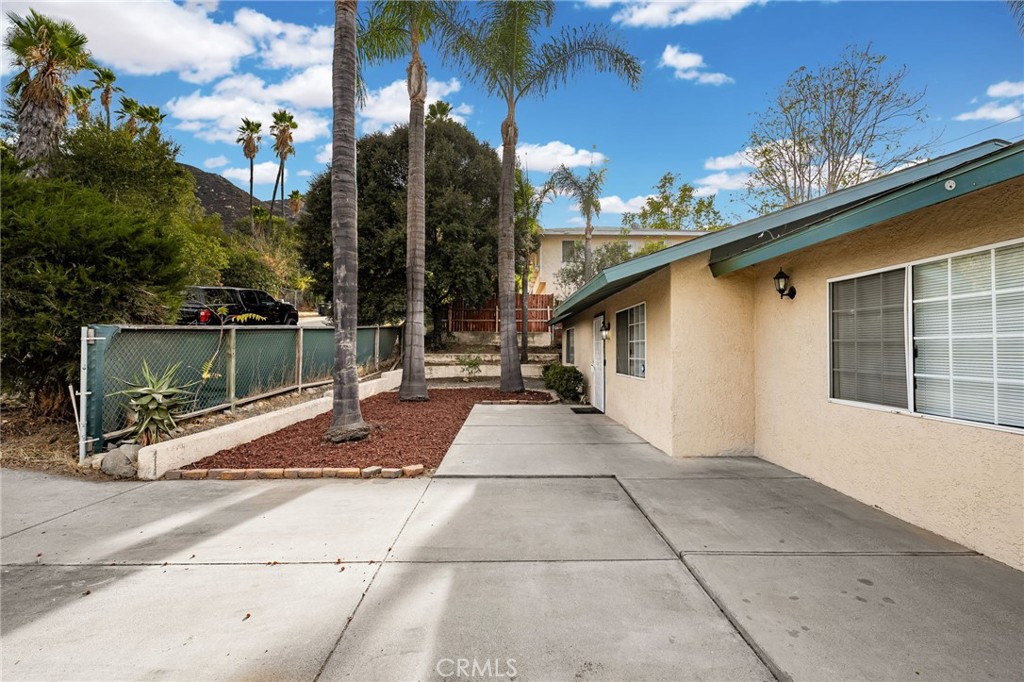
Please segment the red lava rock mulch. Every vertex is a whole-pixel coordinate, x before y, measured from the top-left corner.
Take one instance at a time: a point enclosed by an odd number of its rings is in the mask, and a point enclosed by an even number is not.
[[[437,467],[475,404],[485,401],[509,400],[547,402],[551,395],[535,391],[511,394],[492,389],[431,389],[427,402],[400,402],[396,391],[369,397],[361,402],[362,417],[373,429],[368,439],[356,443],[332,444],[323,442],[323,436],[330,424],[331,412],[293,425],[253,441],[222,451],[190,465],[185,469],[241,469],[307,467],[399,467],[421,463],[430,470]]]

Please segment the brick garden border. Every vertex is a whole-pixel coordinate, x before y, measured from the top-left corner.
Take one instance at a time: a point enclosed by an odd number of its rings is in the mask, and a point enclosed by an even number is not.
[[[424,473],[426,468],[421,464],[394,468],[385,468],[374,466],[362,468],[342,468],[338,467],[306,468],[206,469],[176,469],[165,472],[164,480],[262,480],[336,478],[357,479],[382,478],[389,479],[418,477]]]

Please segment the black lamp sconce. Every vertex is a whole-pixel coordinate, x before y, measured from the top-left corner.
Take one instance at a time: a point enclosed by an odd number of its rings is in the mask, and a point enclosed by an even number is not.
[[[789,285],[789,276],[780,268],[779,272],[773,278],[776,292],[780,294],[780,299],[788,296],[791,300],[795,298],[796,294],[796,290],[795,287]]]
[[[611,327],[609,322],[603,320],[600,330],[601,336],[604,341],[608,340],[610,333]]]

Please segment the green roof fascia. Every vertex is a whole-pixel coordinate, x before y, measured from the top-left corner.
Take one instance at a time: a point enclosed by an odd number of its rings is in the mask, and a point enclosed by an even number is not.
[[[671,263],[694,255],[738,242],[763,232],[801,220],[814,220],[816,216],[843,215],[845,211],[870,204],[873,196],[885,196],[888,192],[915,185],[922,181],[957,169],[969,167],[970,162],[988,158],[1006,150],[1021,147],[1024,143],[1011,144],[1001,140],[990,140],[888,175],[763,216],[756,217],[742,223],[674,245],[655,253],[623,263],[603,271],[556,308],[548,325],[552,326],[574,315]]]
[[[671,246],[660,251],[625,262],[602,271],[555,309],[552,319],[548,321],[549,326],[556,324],[607,297],[650,275],[675,261],[704,252],[735,239],[734,230],[742,226],[737,226],[705,234],[683,243]]]
[[[924,183],[916,183],[829,217],[821,222],[732,257],[710,264],[712,275],[717,277],[779,257],[804,248],[875,225],[890,219],[977,191],[996,184],[1024,175],[1024,145],[1016,144],[939,175]],[[944,183],[953,179],[957,185],[951,190],[947,190]]]

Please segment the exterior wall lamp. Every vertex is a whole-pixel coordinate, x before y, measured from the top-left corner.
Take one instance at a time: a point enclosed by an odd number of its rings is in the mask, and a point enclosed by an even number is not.
[[[611,327],[610,322],[604,321],[600,327],[600,331],[602,339],[606,341],[609,339]]]
[[[773,278],[776,292],[780,294],[780,299],[788,296],[791,300],[795,298],[796,295],[796,291],[795,287],[789,286],[789,276],[780,268],[779,272]]]

